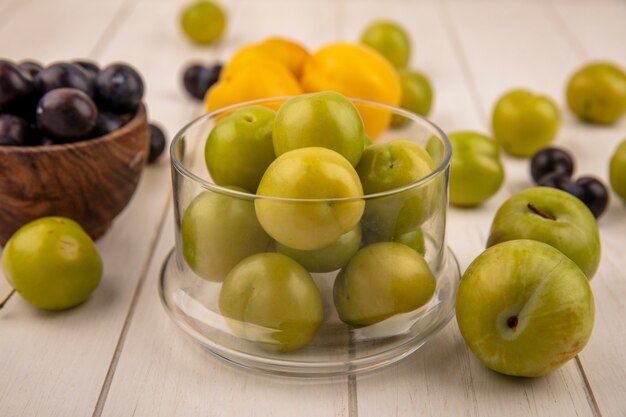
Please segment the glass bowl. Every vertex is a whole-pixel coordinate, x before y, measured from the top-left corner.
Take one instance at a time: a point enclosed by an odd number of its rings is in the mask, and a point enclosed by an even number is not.
[[[200,117],[183,128],[172,141],[171,154],[175,225],[175,247],[164,262],[160,282],[160,295],[165,309],[178,326],[209,352],[234,364],[275,374],[297,376],[322,376],[343,375],[375,369],[393,363],[418,349],[447,324],[452,317],[460,273],[457,261],[445,243],[445,230],[451,148],[447,136],[430,121],[398,108],[351,98],[361,112],[378,113],[382,117],[392,116],[401,127],[387,130],[376,139],[376,144],[402,139],[416,143],[428,151],[436,167],[430,174],[408,185],[381,193],[348,198],[305,200],[261,196],[216,185],[207,170],[204,154],[205,141],[217,122],[238,109],[253,105],[261,105],[276,108],[288,98],[273,98],[237,104]],[[280,252],[290,254],[260,228],[255,215],[263,204],[272,207],[279,213],[284,209],[311,210],[354,205],[364,207],[357,227],[361,233],[355,247],[384,246],[392,251],[373,252],[361,257],[373,271],[380,265],[402,269],[396,254],[410,246],[411,256],[418,256],[425,261],[436,282],[434,294],[425,304],[411,310],[395,311],[367,322],[342,321],[333,297],[335,282],[340,275],[341,265],[331,272],[309,272],[317,269],[301,260],[321,297],[321,324],[299,321],[285,313],[288,305],[298,305],[291,296],[274,298],[274,302],[258,310],[252,309],[252,298],[246,298],[245,318],[221,314],[244,298],[220,298],[224,278],[240,260],[258,252]],[[274,286],[276,269],[257,270],[252,273],[267,278]],[[295,349],[289,343],[307,332],[313,336]],[[260,298],[261,291],[275,291],[252,280],[251,287]],[[376,304],[387,296],[381,293],[370,305]],[[355,268],[353,274],[358,278],[361,270]]]

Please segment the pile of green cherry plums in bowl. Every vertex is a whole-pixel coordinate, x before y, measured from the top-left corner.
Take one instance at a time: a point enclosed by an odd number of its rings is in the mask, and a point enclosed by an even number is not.
[[[397,360],[419,348],[451,319],[459,276],[459,266],[445,244],[445,227],[451,145],[443,132],[425,119],[398,108],[345,97],[332,91],[291,97],[265,99],[227,107],[193,121],[174,137],[171,148],[177,245],[164,264],[160,286],[162,301],[173,320],[208,351],[242,366],[285,375],[331,375],[370,370]],[[377,138],[367,138],[360,112],[364,109],[406,119],[401,129],[388,129]]]

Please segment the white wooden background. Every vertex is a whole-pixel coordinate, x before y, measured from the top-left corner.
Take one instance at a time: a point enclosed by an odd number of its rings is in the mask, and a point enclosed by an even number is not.
[[[166,315],[157,296],[157,278],[162,261],[173,244],[169,164],[167,158],[145,170],[137,194],[98,245],[105,262],[105,277],[88,302],[70,311],[52,314],[38,311],[16,296],[0,312],[0,417],[63,416],[475,416],[626,416],[626,278],[623,267],[626,229],[626,205],[613,195],[609,210],[599,222],[604,250],[600,270],[592,282],[597,304],[596,326],[590,343],[580,355],[557,372],[535,380],[505,377],[483,368],[465,345],[454,321],[435,338],[411,357],[380,371],[359,376],[317,380],[302,380],[271,377],[241,370],[215,359],[182,335]],[[147,82],[147,101],[151,118],[163,124],[171,137],[185,122],[202,113],[202,107],[185,97],[179,84],[181,68],[191,60],[225,60],[241,45],[271,35],[287,35],[313,48],[335,40],[356,40],[367,23],[381,16],[397,20],[409,30],[415,44],[412,66],[425,72],[433,81],[436,97],[432,119],[445,130],[468,129],[488,131],[491,108],[499,94],[519,86],[550,94],[560,105],[564,119],[557,143],[574,151],[580,173],[607,178],[608,161],[615,146],[626,137],[626,117],[613,127],[594,127],[578,123],[564,106],[564,85],[574,69],[590,59],[611,59],[626,67],[626,2],[622,0],[477,0],[418,1],[404,0],[222,0],[230,15],[227,38],[217,47],[201,48],[189,44],[178,31],[177,14],[184,2],[169,0],[0,0],[0,57],[12,59],[32,58],[43,62],[84,57],[104,63],[121,60],[138,67]],[[530,186],[527,161],[505,158],[507,179],[502,191],[478,210],[450,209],[447,241],[459,257],[463,270],[483,249],[492,216],[502,201],[514,191]],[[11,289],[0,278],[0,298]]]

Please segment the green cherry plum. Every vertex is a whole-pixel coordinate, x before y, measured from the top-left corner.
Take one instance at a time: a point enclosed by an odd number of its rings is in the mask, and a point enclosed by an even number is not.
[[[530,157],[537,151],[553,142],[558,131],[560,120],[559,110],[553,100],[546,96],[534,94],[528,90],[516,89],[508,92],[498,99],[492,114],[492,127],[495,138],[510,155],[518,157]]]
[[[230,270],[243,259],[251,255],[267,250],[271,245],[271,240],[257,220],[253,202],[242,198],[210,191],[206,191],[198,195],[185,210],[182,220],[181,231],[183,254],[187,263],[196,274],[210,281],[222,281]],[[244,191],[240,189],[232,188],[238,191]]]
[[[381,242],[364,247],[358,252],[336,278],[333,291],[334,302],[340,319],[346,323],[355,326],[366,326],[382,321],[394,315],[412,311],[426,304],[433,296],[436,286],[436,280],[424,259],[418,252],[401,243],[391,242]]]
[[[419,71],[413,70],[400,70],[399,73],[402,91],[402,97],[400,107],[424,117],[428,116],[432,107],[433,99],[433,89],[427,77]],[[392,127],[399,127],[404,125],[409,122],[408,118],[397,115],[392,115]]]
[[[376,143],[367,147],[364,151],[361,160],[356,168],[365,193],[370,194],[380,193],[410,184],[430,174],[435,167],[431,157],[424,148],[417,144],[408,140],[397,140],[387,143]]]
[[[435,164],[426,150],[416,143],[406,140],[397,140],[392,142],[375,144],[366,148],[360,161],[356,168],[366,194],[373,194],[391,190],[408,185],[430,174],[435,168]],[[413,230],[429,217],[433,210],[434,190],[429,183],[412,189],[388,196],[369,199],[366,205],[363,221],[364,233],[373,233],[378,236],[374,240],[390,240],[395,234],[399,234]]]
[[[295,260],[309,271],[319,273],[335,271],[345,266],[355,253],[359,250],[361,243],[361,228],[358,224],[354,229],[340,236],[336,241],[325,247],[315,250],[300,250],[287,247],[277,242],[277,251],[286,255]]]
[[[359,197],[364,194],[358,175],[348,160],[335,151],[320,147],[308,147],[294,150],[281,155],[269,166],[262,179],[257,191],[258,195],[278,198],[259,198],[255,200],[256,213],[260,223],[269,235],[282,245],[299,250],[316,250],[332,244],[342,235],[355,228],[359,222],[363,213],[365,202]],[[329,199],[346,199],[339,201],[325,201]]]
[[[570,79],[566,88],[566,97],[569,108],[582,120],[593,123],[604,124],[610,124],[615,122],[626,113],[626,73],[615,64],[607,62],[595,62],[580,68]]]
[[[609,177],[611,186],[617,195],[618,194],[625,202],[626,200],[626,139],[624,139],[615,151],[610,161],[609,172]]]
[[[289,99],[281,106],[277,114],[273,132],[273,142],[275,153],[279,156],[291,150],[308,147],[322,147],[334,150],[344,156],[354,167],[358,162],[365,146],[366,136],[364,126],[359,111],[352,102],[342,95],[335,92],[328,91],[318,93],[306,94]]]
[[[45,217],[33,221],[20,228],[8,241],[2,254],[2,266],[5,277],[11,286],[27,301],[35,307],[46,310],[60,310],[73,307],[84,302],[99,284],[103,270],[102,260],[92,240],[77,222],[63,217]]]
[[[601,245],[597,223],[592,213],[583,202],[576,197],[564,191],[548,187],[533,187],[521,191],[515,194],[502,204],[494,217],[489,236],[487,247],[493,246],[499,243],[519,239],[530,239],[543,242],[556,248],[576,263],[589,279],[593,277],[599,265],[601,254]]]
[[[397,68],[404,68],[408,65],[411,54],[411,42],[409,36],[401,26],[396,23],[388,21],[377,21],[369,25],[364,31],[361,36],[361,42],[377,51],[387,59],[391,64]]]
[[[256,343],[266,349],[281,352],[289,352],[306,346],[313,338],[322,321],[323,315],[323,305],[321,295],[310,274],[297,262],[280,253],[263,253],[251,256],[243,260],[235,266],[225,279],[219,295],[219,308],[228,325],[237,336]]]
[[[392,239],[392,241],[403,244],[415,250],[423,256],[426,250],[424,236],[423,231],[421,227],[418,227],[411,231],[395,234]]]
[[[203,0],[199,0],[187,5],[183,10],[180,19],[181,26],[185,34],[193,41],[202,44],[210,44],[216,41],[221,37],[226,25],[226,15],[220,6],[213,1]]]
[[[431,157],[434,163],[438,165],[442,162],[445,156],[445,150],[444,143],[442,139],[438,137],[433,135],[428,140],[426,144],[425,148],[427,152]]]
[[[522,239],[501,243],[486,250],[470,265],[461,280],[456,301],[456,317],[462,335],[472,351],[485,366],[498,372],[514,376],[535,377],[554,371],[576,355],[584,348],[592,333],[595,311],[593,295],[589,282],[578,266],[559,251],[542,242]]]
[[[219,121],[211,131],[205,144],[205,162],[214,182],[219,185],[240,187],[254,194],[266,169],[275,158],[272,137],[272,131],[276,114],[273,110],[262,106],[251,106],[239,110],[227,117]]]
[[[480,133],[467,131],[449,133],[452,150],[452,154],[450,170],[450,203],[457,206],[468,207],[479,205],[498,191],[504,181],[504,170],[500,161],[499,144],[492,139]]]

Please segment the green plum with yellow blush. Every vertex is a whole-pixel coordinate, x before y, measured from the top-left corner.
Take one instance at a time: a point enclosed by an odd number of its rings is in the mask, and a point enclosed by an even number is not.
[[[271,239],[265,232],[257,220],[253,201],[244,198],[211,191],[206,191],[198,195],[184,211],[181,227],[181,234],[184,259],[195,273],[206,280],[219,282],[223,280],[230,270],[243,259],[254,254],[265,251],[271,247]],[[236,191],[245,191],[234,187],[230,187]]]
[[[400,107],[404,109],[424,117],[428,116],[432,107],[434,93],[430,82],[424,74],[415,70],[400,70],[399,73],[402,91],[402,97]],[[392,127],[400,127],[406,125],[410,119],[399,115],[393,115],[391,123]]]
[[[255,192],[266,169],[275,158],[272,134],[276,114],[274,110],[261,106],[251,106],[239,110],[218,122],[211,131],[205,144],[205,162],[214,182],[219,185],[240,187],[251,193]]]
[[[359,111],[353,103],[341,94],[330,91],[308,94],[291,98],[282,104],[277,114],[273,130],[273,144],[276,155],[279,156],[291,150],[308,147],[324,147],[335,151],[342,155],[355,167],[358,162],[365,146],[366,138],[365,129]]]
[[[624,139],[614,152],[610,161],[609,170],[609,178],[611,186],[614,191],[622,200],[626,201],[626,139]]]
[[[593,277],[599,266],[601,254],[601,245],[597,223],[591,211],[576,197],[564,191],[548,187],[533,187],[518,192],[505,201],[496,213],[491,226],[487,246],[490,247],[506,241],[521,239],[530,239],[540,241],[552,246],[564,254],[577,264],[589,279]]]
[[[544,375],[558,369],[582,350],[590,338],[594,323],[595,310],[593,293],[585,275],[575,263],[556,249],[542,242],[522,239],[501,243],[486,250],[469,266],[460,282],[456,303],[456,317],[461,334],[477,358],[488,368],[507,375],[530,377]]]
[[[380,143],[372,145],[366,148],[360,161],[356,168],[366,194],[373,194],[388,191],[408,185],[430,174],[435,168],[435,164],[425,149],[416,143],[406,140],[398,140],[387,143]],[[390,240],[396,234],[411,231],[424,222],[433,212],[437,198],[433,184],[424,184],[411,189],[386,196],[368,199],[366,205],[362,223],[365,233],[376,235],[375,241],[381,240],[385,241]]]
[[[301,250],[290,248],[279,243],[276,245],[277,252],[285,254],[299,263],[311,272],[321,273],[334,271],[345,266],[355,253],[359,250],[361,243],[361,228],[358,224],[354,229],[340,236],[336,241],[325,247],[315,250]]]
[[[362,43],[374,49],[382,55],[396,68],[405,68],[409,62],[411,53],[411,42],[409,37],[404,28],[394,22],[388,21],[377,21],[369,25],[364,31],[361,36],[361,43]]]
[[[417,144],[408,140],[401,139],[386,143],[376,143],[367,147],[364,151],[360,161],[356,168],[365,193],[372,194],[384,192],[407,185],[430,174],[435,167],[431,157],[424,148]]]
[[[586,65],[575,72],[570,79],[566,88],[566,97],[569,108],[582,120],[592,123],[603,124],[610,124],[615,122],[626,113],[626,73],[616,64],[608,62],[595,62]]]
[[[217,3],[207,0],[197,0],[184,7],[180,17],[180,21],[183,32],[192,40],[200,44],[210,44],[219,40],[222,35],[226,25],[227,17],[224,11]]]
[[[96,247],[91,239],[78,223],[64,217],[45,217],[33,221],[23,226],[11,236],[2,253],[2,266],[5,277],[11,286],[27,301],[35,307],[46,310],[60,310],[73,307],[84,302],[96,288],[100,282],[103,271],[103,264]]]
[[[426,250],[424,236],[423,231],[421,227],[414,228],[414,230],[397,234],[393,237],[392,241],[403,244],[415,250],[423,256]]]
[[[280,155],[268,168],[263,177],[257,191],[258,197],[255,201],[256,213],[260,223],[266,232],[279,243],[290,248],[302,250],[317,250],[332,244],[342,235],[355,228],[361,219],[365,204],[362,198],[363,190],[357,173],[348,160],[335,151],[321,147],[308,147],[293,150]],[[339,201],[327,201],[330,199],[342,199]]]
[[[288,352],[305,347],[313,338],[323,319],[323,304],[321,294],[310,274],[298,263],[285,255],[278,253],[263,253],[251,256],[243,260],[232,269],[224,281],[219,294],[219,308],[227,323],[235,335],[258,344],[265,349],[281,352]]]
[[[476,132],[466,131],[449,133],[452,150],[452,155],[450,167],[450,203],[457,206],[468,207],[479,205],[497,192],[500,188],[504,179],[504,169],[501,163],[499,145],[496,141],[485,135]]]
[[[436,286],[436,280],[424,258],[414,249],[397,242],[381,242],[364,247],[358,252],[336,278],[333,291],[334,302],[341,321],[353,326],[365,326],[380,322],[394,315],[412,311],[426,304],[433,296]]]
[[[428,140],[426,144],[425,148],[427,152],[431,157],[435,165],[439,165],[443,160],[445,156],[445,149],[444,144],[442,139],[438,137],[433,135]]]
[[[525,89],[516,89],[508,92],[499,98],[494,108],[492,116],[492,127],[494,136],[506,152],[512,156],[525,158],[529,157],[542,148],[552,143],[556,137],[560,122],[560,114],[558,108],[552,99],[544,95],[537,95]]]

